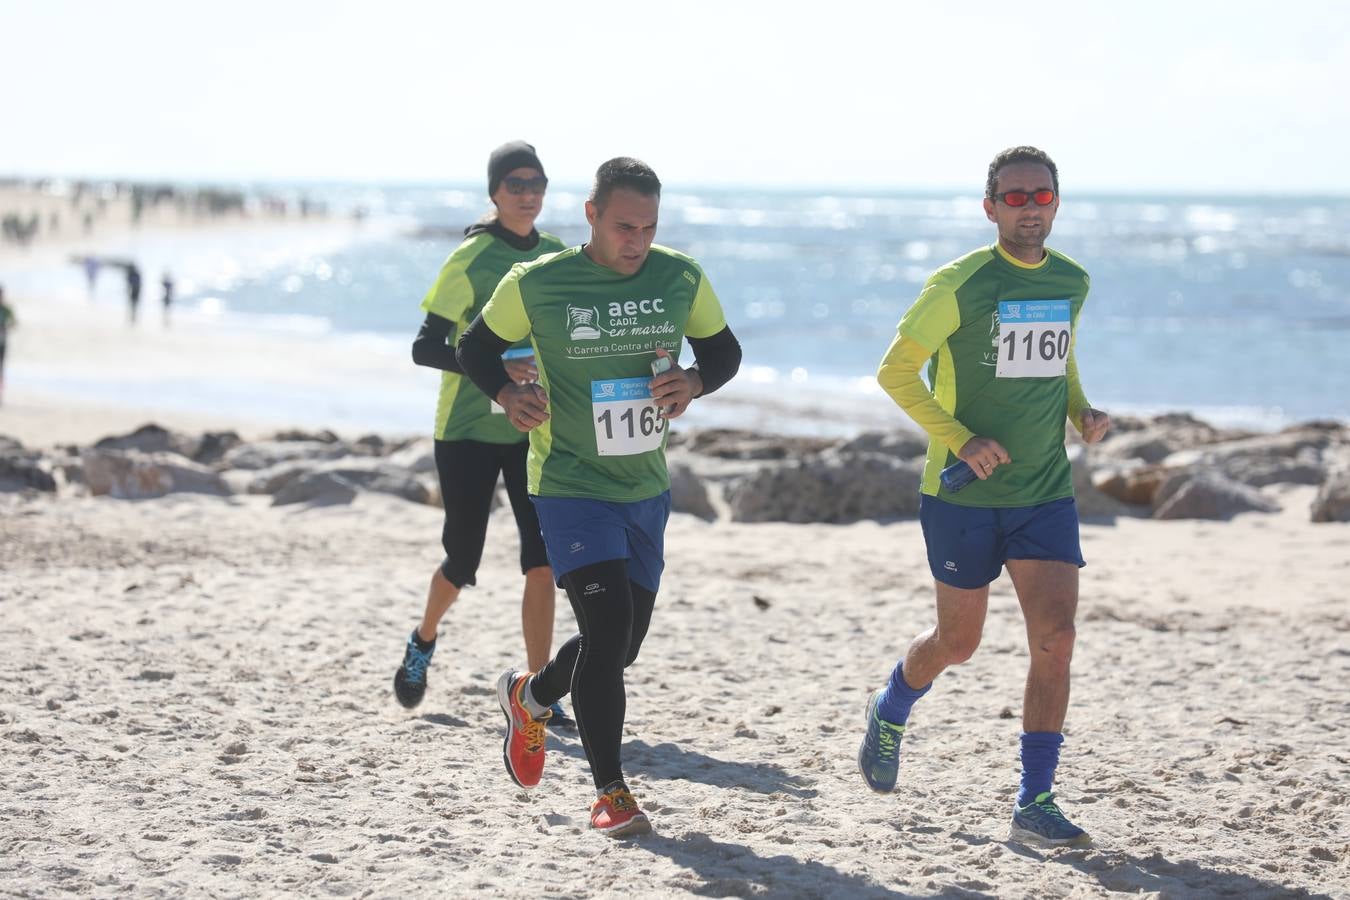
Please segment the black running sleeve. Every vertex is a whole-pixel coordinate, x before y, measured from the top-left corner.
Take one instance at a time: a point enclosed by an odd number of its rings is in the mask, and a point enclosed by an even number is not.
[[[415,364],[457,373],[463,372],[455,354],[455,348],[450,339],[453,332],[453,322],[433,313],[428,313],[412,345],[412,357]]]
[[[693,368],[697,368],[703,383],[703,388],[699,396],[706,396],[730,381],[737,373],[742,357],[742,350],[738,341],[728,326],[712,336],[705,338],[687,338],[696,358]]]
[[[456,354],[462,371],[467,374],[477,387],[490,398],[495,400],[500,390],[512,382],[502,362],[502,353],[510,347],[511,342],[503,339],[493,332],[480,315],[463,331],[456,348]]]

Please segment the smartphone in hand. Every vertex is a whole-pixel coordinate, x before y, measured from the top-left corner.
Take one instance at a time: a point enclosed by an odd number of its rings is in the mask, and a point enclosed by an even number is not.
[[[654,377],[668,371],[673,367],[670,356],[659,356],[651,361],[651,370]],[[674,411],[675,405],[665,406],[660,408],[663,413],[668,415]]]

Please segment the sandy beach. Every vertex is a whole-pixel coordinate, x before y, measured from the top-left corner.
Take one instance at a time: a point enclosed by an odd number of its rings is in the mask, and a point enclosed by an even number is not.
[[[514,541],[490,544],[479,581],[447,618],[426,702],[412,714],[395,705],[389,684],[438,551],[439,510],[374,493],[343,506],[272,506],[266,496],[173,494],[149,501],[27,492],[0,494],[3,777],[0,781],[0,888],[11,895],[391,895],[430,888],[454,896],[1102,896],[1126,891],[1166,896],[1350,896],[1345,675],[1350,671],[1350,621],[1344,585],[1350,570],[1350,525],[1309,523],[1310,486],[1267,488],[1281,512],[1242,514],[1230,522],[1121,520],[1087,526],[1075,685],[1059,782],[1061,800],[1096,837],[1094,850],[1038,852],[1007,842],[1026,644],[1007,577],[996,584],[983,646],[972,662],[944,675],[910,722],[900,788],[890,797],[867,792],[853,763],[867,694],[930,615],[931,588],[916,520],[834,525],[746,524],[675,514],[668,535],[669,570],[650,637],[630,675],[625,763],[656,836],[619,843],[588,832],[589,776],[575,735],[552,735],[545,782],[529,793],[513,787],[502,768],[494,677],[520,657]],[[489,534],[511,535],[506,512],[497,510]],[[570,634],[571,616],[559,614],[556,639]]]
[[[532,792],[515,788],[501,766],[502,721],[492,687],[503,666],[521,664],[516,550],[508,512],[497,510],[478,583],[447,616],[426,701],[412,713],[395,704],[390,683],[439,552],[439,508],[364,489],[351,502],[276,504],[233,471],[227,496],[179,493],[139,500],[92,495],[79,481],[0,491],[0,888],[5,896],[446,896],[1097,897],[1130,892],[1162,897],[1350,897],[1350,699],[1350,523],[1311,523],[1312,483],[1260,486],[1274,512],[1242,512],[1225,521],[1120,517],[1087,523],[1074,688],[1057,788],[1065,808],[1095,836],[1094,849],[1041,852],[1007,841],[1026,653],[1020,613],[1006,576],[995,584],[983,646],[971,662],[944,675],[912,716],[897,792],[872,795],[855,770],[865,702],[913,635],[931,620],[932,589],[917,519],[901,515],[837,525],[746,522],[676,513],[668,530],[668,571],[644,652],[630,672],[625,768],[656,834],[618,843],[589,831],[590,779],[576,734],[552,733],[544,782]],[[185,315],[172,330],[123,328],[121,307],[74,294],[11,295],[19,310],[0,431],[49,462],[150,421],[189,435],[233,430],[246,442],[290,426],[331,427],[349,442],[378,427],[316,409],[310,419],[277,419],[259,399],[306,370],[334,391],[376,391],[429,410],[436,376],[407,365],[406,349],[216,328],[209,316]],[[673,455],[720,489],[761,463],[700,458],[684,449]],[[160,402],[173,387],[207,371],[236,391],[190,404]],[[561,593],[555,641],[574,627]],[[386,450],[417,436],[384,432]],[[153,374],[131,391],[136,370]]]

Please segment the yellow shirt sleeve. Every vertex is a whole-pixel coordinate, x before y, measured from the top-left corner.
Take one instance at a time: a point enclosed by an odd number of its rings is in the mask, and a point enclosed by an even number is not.
[[[1068,393],[1068,404],[1067,413],[1072,426],[1081,433],[1082,429],[1081,412],[1091,406],[1082,387],[1074,350],[1074,343],[1076,343],[1076,332],[1073,343],[1071,343],[1066,365],[1066,374]]]
[[[529,316],[526,312],[520,287],[520,278],[524,271],[522,265],[516,264],[497,286],[481,314],[485,323],[499,338],[514,343],[524,339],[531,331]]]
[[[452,254],[443,266],[436,281],[422,301],[421,308],[423,312],[435,314],[452,322],[459,322],[473,305],[474,293],[472,285],[468,277],[463,254]]]
[[[933,353],[916,340],[904,334],[901,329],[887,351],[878,370],[877,379],[884,391],[927,433],[956,454],[975,435],[942,407],[920,377],[920,371]]]
[[[699,284],[685,329],[686,337],[701,338],[711,337],[726,328],[726,321],[720,302],[714,292],[706,275],[699,269]]]

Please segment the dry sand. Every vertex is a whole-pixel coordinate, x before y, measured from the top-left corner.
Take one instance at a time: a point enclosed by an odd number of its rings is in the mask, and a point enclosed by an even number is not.
[[[944,675],[912,717],[899,790],[888,797],[867,792],[854,764],[865,698],[930,614],[931,594],[917,522],[820,526],[711,524],[677,514],[669,527],[669,568],[650,636],[630,674],[625,766],[656,835],[619,843],[587,831],[590,777],[576,736],[551,736],[544,783],[528,793],[511,784],[501,764],[502,719],[492,689],[498,671],[521,660],[514,539],[489,546],[479,582],[448,615],[425,703],[412,713],[396,705],[389,685],[438,552],[439,511],[369,494],[347,508],[268,507],[268,498],[173,495],[156,501],[0,496],[0,893],[22,896],[347,896],[1098,896],[1131,891],[1170,897],[1350,895],[1350,708],[1345,687],[1350,668],[1350,526],[1308,524],[1309,488],[1272,489],[1287,512],[1243,515],[1231,523],[1126,521],[1088,527],[1074,693],[1058,787],[1065,808],[1096,836],[1097,848],[1041,853],[1005,841],[1017,774],[1018,715],[1026,655],[1020,616],[1006,578],[996,583],[984,643],[972,662]],[[497,511],[490,534],[512,535],[506,511]],[[573,624],[559,613],[559,641]]]

